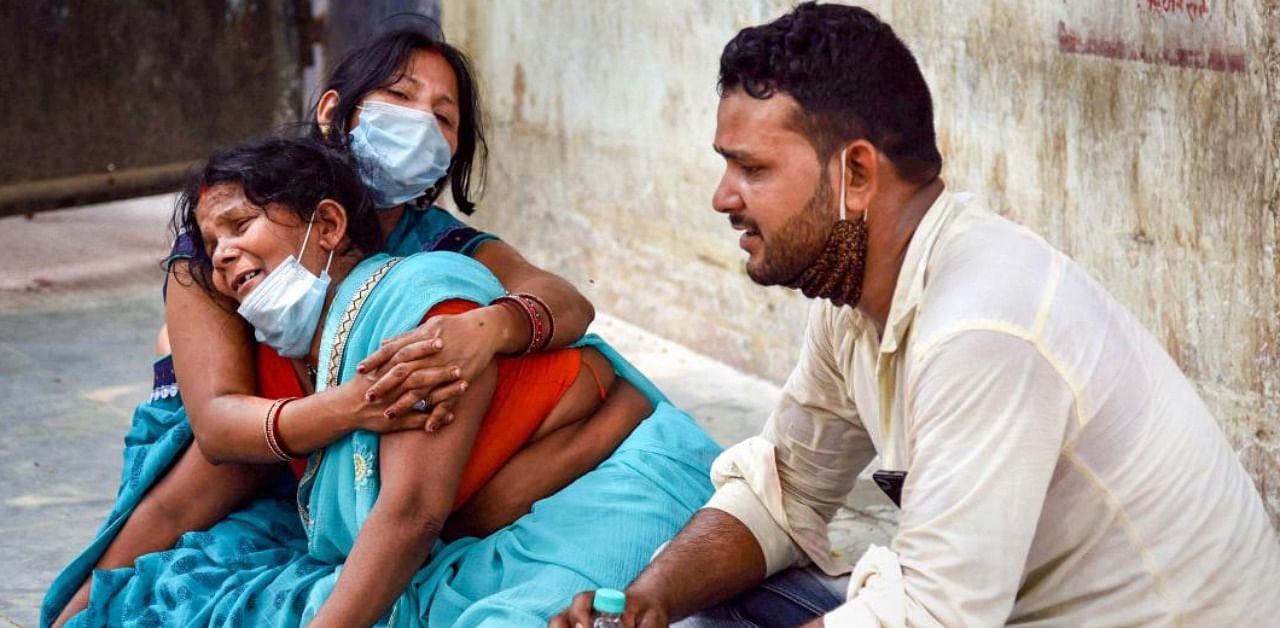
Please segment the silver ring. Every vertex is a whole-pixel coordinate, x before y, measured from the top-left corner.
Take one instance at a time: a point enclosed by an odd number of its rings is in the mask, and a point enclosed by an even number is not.
[[[425,412],[428,410],[429,406],[426,400],[424,399],[418,401],[410,407],[412,410],[420,412]]]

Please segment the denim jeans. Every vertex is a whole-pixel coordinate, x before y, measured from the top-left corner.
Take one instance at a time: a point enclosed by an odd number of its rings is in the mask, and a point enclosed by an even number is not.
[[[798,626],[829,612],[844,602],[849,579],[848,575],[837,578],[829,577],[815,567],[787,569],[771,577],[754,590],[748,591],[729,601],[673,624],[673,628],[723,628],[743,626],[765,628]]]

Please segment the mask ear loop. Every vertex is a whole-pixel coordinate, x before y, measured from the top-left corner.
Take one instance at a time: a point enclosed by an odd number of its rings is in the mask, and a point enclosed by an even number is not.
[[[314,221],[316,214],[313,212],[302,245],[301,250],[298,256],[300,262],[302,256],[305,252],[306,245],[309,240],[309,235],[314,223]],[[329,269],[336,249],[331,249],[324,269],[321,274],[323,275],[327,275]]]
[[[314,223],[315,215],[316,215],[314,211],[309,222],[308,227],[304,236],[304,241],[302,244],[301,249],[298,255],[299,260],[303,256],[307,244],[309,240],[309,235]]]
[[[327,276],[336,248],[330,250],[327,262],[325,267],[321,274]]]
[[[846,221],[847,190],[846,175],[846,164],[847,148],[841,151],[840,162],[840,179],[839,184],[841,188],[841,199],[839,207],[839,221]]]
[[[870,206],[868,200],[868,205],[863,209],[862,214],[862,221],[865,225],[868,221],[869,212]]]
[[[841,173],[840,182],[842,193],[839,209],[840,221],[846,220],[847,192],[847,183],[845,183],[847,148],[841,152]],[[862,222],[865,224],[868,220],[869,210],[869,206],[862,211]]]

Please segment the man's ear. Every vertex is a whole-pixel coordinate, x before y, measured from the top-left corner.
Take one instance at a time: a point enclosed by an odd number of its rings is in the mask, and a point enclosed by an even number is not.
[[[338,249],[345,239],[347,234],[347,212],[342,205],[331,199],[324,199],[316,207],[313,227],[316,236],[324,249],[328,251]]]
[[[846,213],[850,215],[856,215],[868,208],[876,194],[881,184],[880,178],[883,173],[881,169],[880,154],[874,145],[863,138],[850,144],[845,153],[845,180],[841,182],[847,188],[844,196]],[[836,190],[838,196],[841,190]]]
[[[334,114],[339,101],[339,95],[337,91],[330,89],[323,93],[317,104],[316,111],[316,121],[327,134],[327,130],[333,123]]]

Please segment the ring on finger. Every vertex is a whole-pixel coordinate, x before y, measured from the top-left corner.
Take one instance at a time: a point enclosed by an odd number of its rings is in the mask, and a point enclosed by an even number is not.
[[[428,410],[429,406],[425,399],[419,400],[411,406],[411,409],[418,412],[425,412]]]

